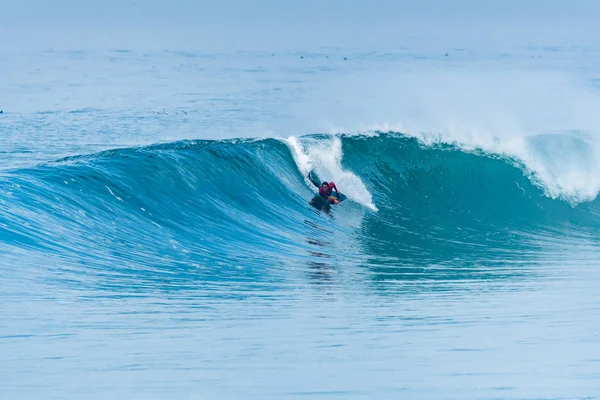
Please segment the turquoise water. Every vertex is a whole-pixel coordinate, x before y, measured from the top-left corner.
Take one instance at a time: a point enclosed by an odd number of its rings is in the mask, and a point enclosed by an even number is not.
[[[600,179],[598,160],[598,49],[583,47],[452,48],[443,52],[412,47],[385,50],[323,48],[316,51],[257,52],[81,51],[12,52],[1,54],[0,133],[0,293],[0,394],[2,398],[277,399],[413,398],[552,399],[598,398],[600,391],[599,283]],[[304,176],[310,171],[336,184],[348,199],[325,214],[307,204],[316,193]]]

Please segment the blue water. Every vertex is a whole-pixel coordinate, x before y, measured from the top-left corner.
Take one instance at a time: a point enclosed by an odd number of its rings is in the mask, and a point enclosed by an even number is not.
[[[600,137],[598,48],[571,46],[452,47],[443,51],[425,45],[377,50],[327,47],[312,51],[185,52],[125,50],[103,51],[13,51],[0,54],[0,137],[0,397],[4,399],[74,398],[185,399],[399,399],[565,399],[600,398],[600,251]],[[349,198],[325,213],[308,205],[316,191],[304,177],[310,171],[335,184]]]

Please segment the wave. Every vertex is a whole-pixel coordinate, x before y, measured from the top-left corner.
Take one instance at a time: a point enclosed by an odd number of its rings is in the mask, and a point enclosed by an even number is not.
[[[72,157],[28,168],[5,171],[0,178],[0,246],[7,259],[26,255],[35,264],[52,259],[53,265],[85,266],[86,271],[94,270],[109,283],[111,275],[180,280],[189,275],[202,281],[274,279],[282,265],[323,265],[335,261],[336,265],[364,266],[375,274],[388,276],[392,267],[403,269],[426,266],[513,259],[544,254],[583,241],[595,243],[600,226],[600,209],[593,190],[574,190],[560,181],[565,175],[543,175],[520,158],[442,143],[429,143],[396,133],[346,136],[311,135],[299,138],[250,140],[188,141],[137,148],[111,150],[96,154]],[[333,180],[349,198],[328,213],[317,211],[307,203],[316,193],[304,176],[311,170],[324,180]],[[586,143],[571,136],[569,140],[573,148],[583,149]],[[560,160],[554,160],[545,171],[558,171]],[[548,137],[534,138],[548,149]],[[573,164],[565,176],[575,176]],[[576,183],[582,189],[586,175]],[[548,183],[553,176],[559,180]]]

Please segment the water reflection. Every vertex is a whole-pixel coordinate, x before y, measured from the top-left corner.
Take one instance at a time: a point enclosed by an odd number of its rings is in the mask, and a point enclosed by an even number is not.
[[[308,228],[310,236],[306,236],[306,243],[315,248],[308,248],[307,253],[310,259],[307,263],[308,271],[308,275],[311,281],[321,284],[325,283],[330,285],[334,280],[335,271],[334,243],[330,240],[326,240],[321,236],[328,235],[332,235],[334,232],[321,226],[316,222],[305,220],[304,223]]]

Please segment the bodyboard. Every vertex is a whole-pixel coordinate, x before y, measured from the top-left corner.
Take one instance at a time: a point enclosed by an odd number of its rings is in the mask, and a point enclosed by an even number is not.
[[[332,196],[337,197],[340,202],[344,201],[347,197],[342,193],[339,193],[335,191],[332,191]]]

